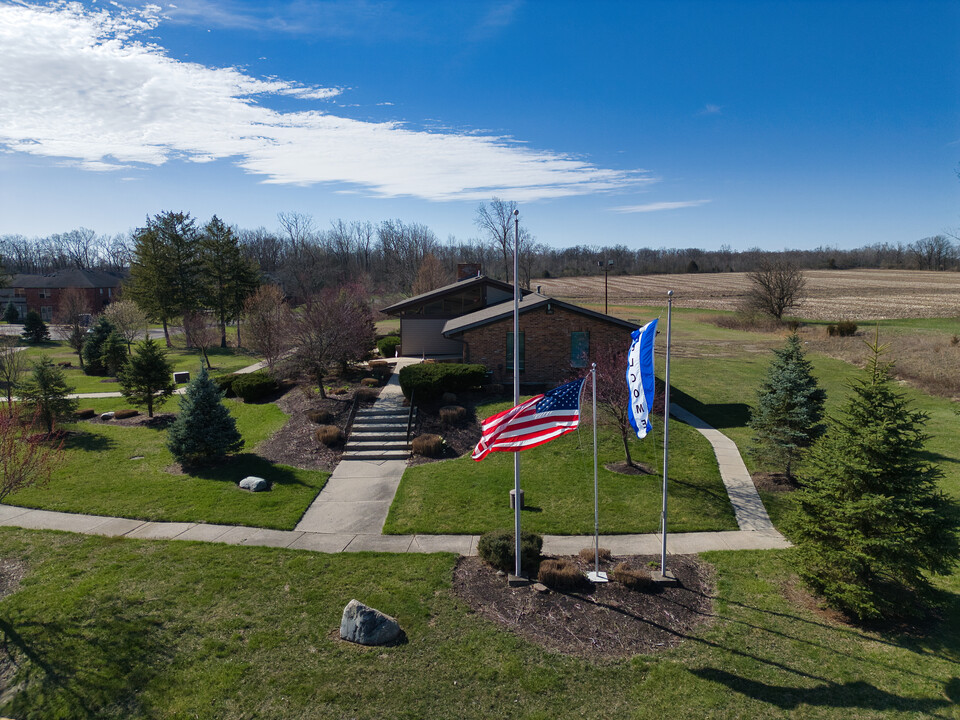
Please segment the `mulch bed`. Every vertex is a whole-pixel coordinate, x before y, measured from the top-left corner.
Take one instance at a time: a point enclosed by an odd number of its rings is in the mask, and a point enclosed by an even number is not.
[[[781,473],[757,472],[752,475],[753,482],[757,489],[772,492],[792,492],[799,487],[794,479],[789,479],[785,474]]]
[[[476,416],[476,406],[481,402],[489,401],[490,396],[482,393],[461,393],[451,405],[463,406],[467,412],[466,417],[454,426],[440,421],[439,411],[442,405],[438,404],[418,406],[418,421],[415,435],[434,434],[441,436],[445,442],[444,455],[434,458],[412,455],[408,464],[414,466],[459,457],[472,451],[481,438],[480,423],[483,419]]]
[[[339,395],[330,395],[325,399],[299,388],[291,389],[275,402],[289,417],[287,423],[277,432],[258,446],[256,454],[272,462],[302,469],[333,471],[342,458],[343,447],[328,447],[318,442],[314,434],[319,426],[311,421],[308,416],[310,412],[326,410],[334,416],[330,423],[344,429],[352,406],[354,394],[360,385],[351,385],[349,391]],[[360,408],[373,406],[371,402],[361,403]]]
[[[652,591],[632,590],[617,582],[587,586],[581,591],[536,590],[533,586],[514,588],[508,587],[507,576],[476,557],[461,557],[454,571],[453,590],[475,612],[506,629],[546,649],[564,654],[595,659],[613,659],[658,652],[679,644],[701,625],[711,621],[714,580],[713,569],[695,556],[671,556],[668,566],[681,583],[675,587],[661,587]],[[599,565],[604,572],[622,562],[637,570],[650,570],[648,563],[660,561],[656,556],[615,557]],[[574,560],[584,572],[593,570],[593,563],[574,556]]]

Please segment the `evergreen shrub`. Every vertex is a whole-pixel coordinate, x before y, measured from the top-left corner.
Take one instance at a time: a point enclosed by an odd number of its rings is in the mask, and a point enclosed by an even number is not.
[[[9,301],[6,307],[3,318],[5,322],[10,323],[19,323],[19,314],[17,310],[12,301]]]
[[[244,374],[228,373],[210,377],[213,381],[224,394],[226,398],[236,397],[236,394],[233,389],[233,384],[238,378],[243,377]]]
[[[243,440],[236,426],[236,421],[222,402],[222,394],[210,378],[205,368],[201,368],[201,373],[191,381],[180,401],[180,410],[174,423],[169,427],[167,446],[178,461],[187,464],[210,463],[242,448]]]
[[[116,331],[115,327],[105,316],[101,315],[90,329],[83,344],[82,353],[84,364],[84,372],[88,375],[106,375],[108,370],[103,357],[104,344],[109,336]]]
[[[245,402],[255,402],[262,399],[277,390],[277,384],[266,372],[260,371],[239,375],[232,381],[232,388],[237,397],[241,398]]]
[[[478,554],[480,558],[494,567],[505,572],[513,572],[515,568],[515,535],[513,530],[498,530],[489,532],[481,536],[478,542]],[[520,547],[521,557],[521,568],[524,572],[533,574],[539,565],[543,542],[542,535],[522,530]]]
[[[21,336],[27,342],[35,344],[45,341],[49,339],[49,331],[47,325],[43,321],[41,315],[35,311],[30,311],[26,315]]]
[[[433,402],[441,398],[444,392],[457,392],[466,391],[481,386],[486,378],[486,366],[478,364],[432,364],[422,363],[404,367],[399,374],[400,385],[404,396],[409,399],[412,393],[416,402]]]
[[[399,336],[391,335],[382,338],[377,341],[377,348],[381,356],[385,358],[391,358],[395,357],[396,349],[401,344],[401,340]]]

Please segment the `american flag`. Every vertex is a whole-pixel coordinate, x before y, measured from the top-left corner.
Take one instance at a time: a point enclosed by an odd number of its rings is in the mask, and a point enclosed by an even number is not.
[[[485,419],[482,424],[482,436],[471,456],[476,461],[482,460],[491,451],[516,452],[543,444],[577,428],[579,421],[579,400],[585,377],[558,387],[544,394],[538,395],[514,407]]]

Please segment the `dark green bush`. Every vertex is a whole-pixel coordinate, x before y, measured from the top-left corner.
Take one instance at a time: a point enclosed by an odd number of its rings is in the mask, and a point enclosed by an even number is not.
[[[236,394],[233,389],[233,383],[239,378],[244,376],[242,374],[230,373],[211,377],[213,381],[224,394],[224,397],[236,397]]]
[[[433,402],[442,397],[443,393],[465,391],[481,386],[486,378],[486,367],[478,364],[432,364],[422,363],[404,367],[400,372],[399,377],[402,393],[409,399],[412,393],[416,402]]]
[[[397,347],[402,343],[400,337],[392,335],[391,336],[387,336],[377,341],[377,348],[383,358],[394,358]]]
[[[515,535],[513,530],[497,530],[482,535],[478,543],[478,553],[482,560],[505,572],[513,572],[515,568]],[[543,542],[542,536],[531,532],[523,531],[521,535],[521,566],[523,571],[534,576],[539,565]]]
[[[245,402],[255,402],[276,391],[277,385],[275,381],[266,373],[262,371],[258,371],[240,375],[232,382],[232,388],[235,394]]]
[[[574,562],[567,558],[547,558],[541,561],[538,572],[538,581],[548,587],[560,590],[574,590],[585,586],[587,579]]]

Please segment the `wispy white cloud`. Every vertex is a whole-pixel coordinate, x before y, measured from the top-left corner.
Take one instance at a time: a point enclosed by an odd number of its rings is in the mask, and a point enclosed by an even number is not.
[[[711,200],[695,200],[690,201],[656,202],[637,205],[612,208],[615,212],[624,213],[640,213],[653,212],[699,206],[711,202]]]
[[[708,103],[698,112],[698,115],[716,115],[722,113],[722,107],[718,105],[714,104]]]
[[[275,78],[257,79],[235,68],[216,68],[172,59],[162,47],[136,39],[138,34],[154,29],[161,22],[160,9],[91,11],[71,2],[52,6],[0,5],[0,149],[71,160],[87,169],[103,171],[140,164],[158,166],[175,159],[202,162],[227,158],[270,183],[292,184],[345,183],[379,196],[414,196],[432,200],[483,199],[496,192],[520,201],[600,192],[652,180],[643,173],[606,169],[562,153],[535,150],[501,136],[454,131],[428,132],[394,122],[363,122],[315,109],[283,113],[265,105],[271,96],[283,95],[308,100],[328,99],[343,92],[337,88],[317,88]]]

